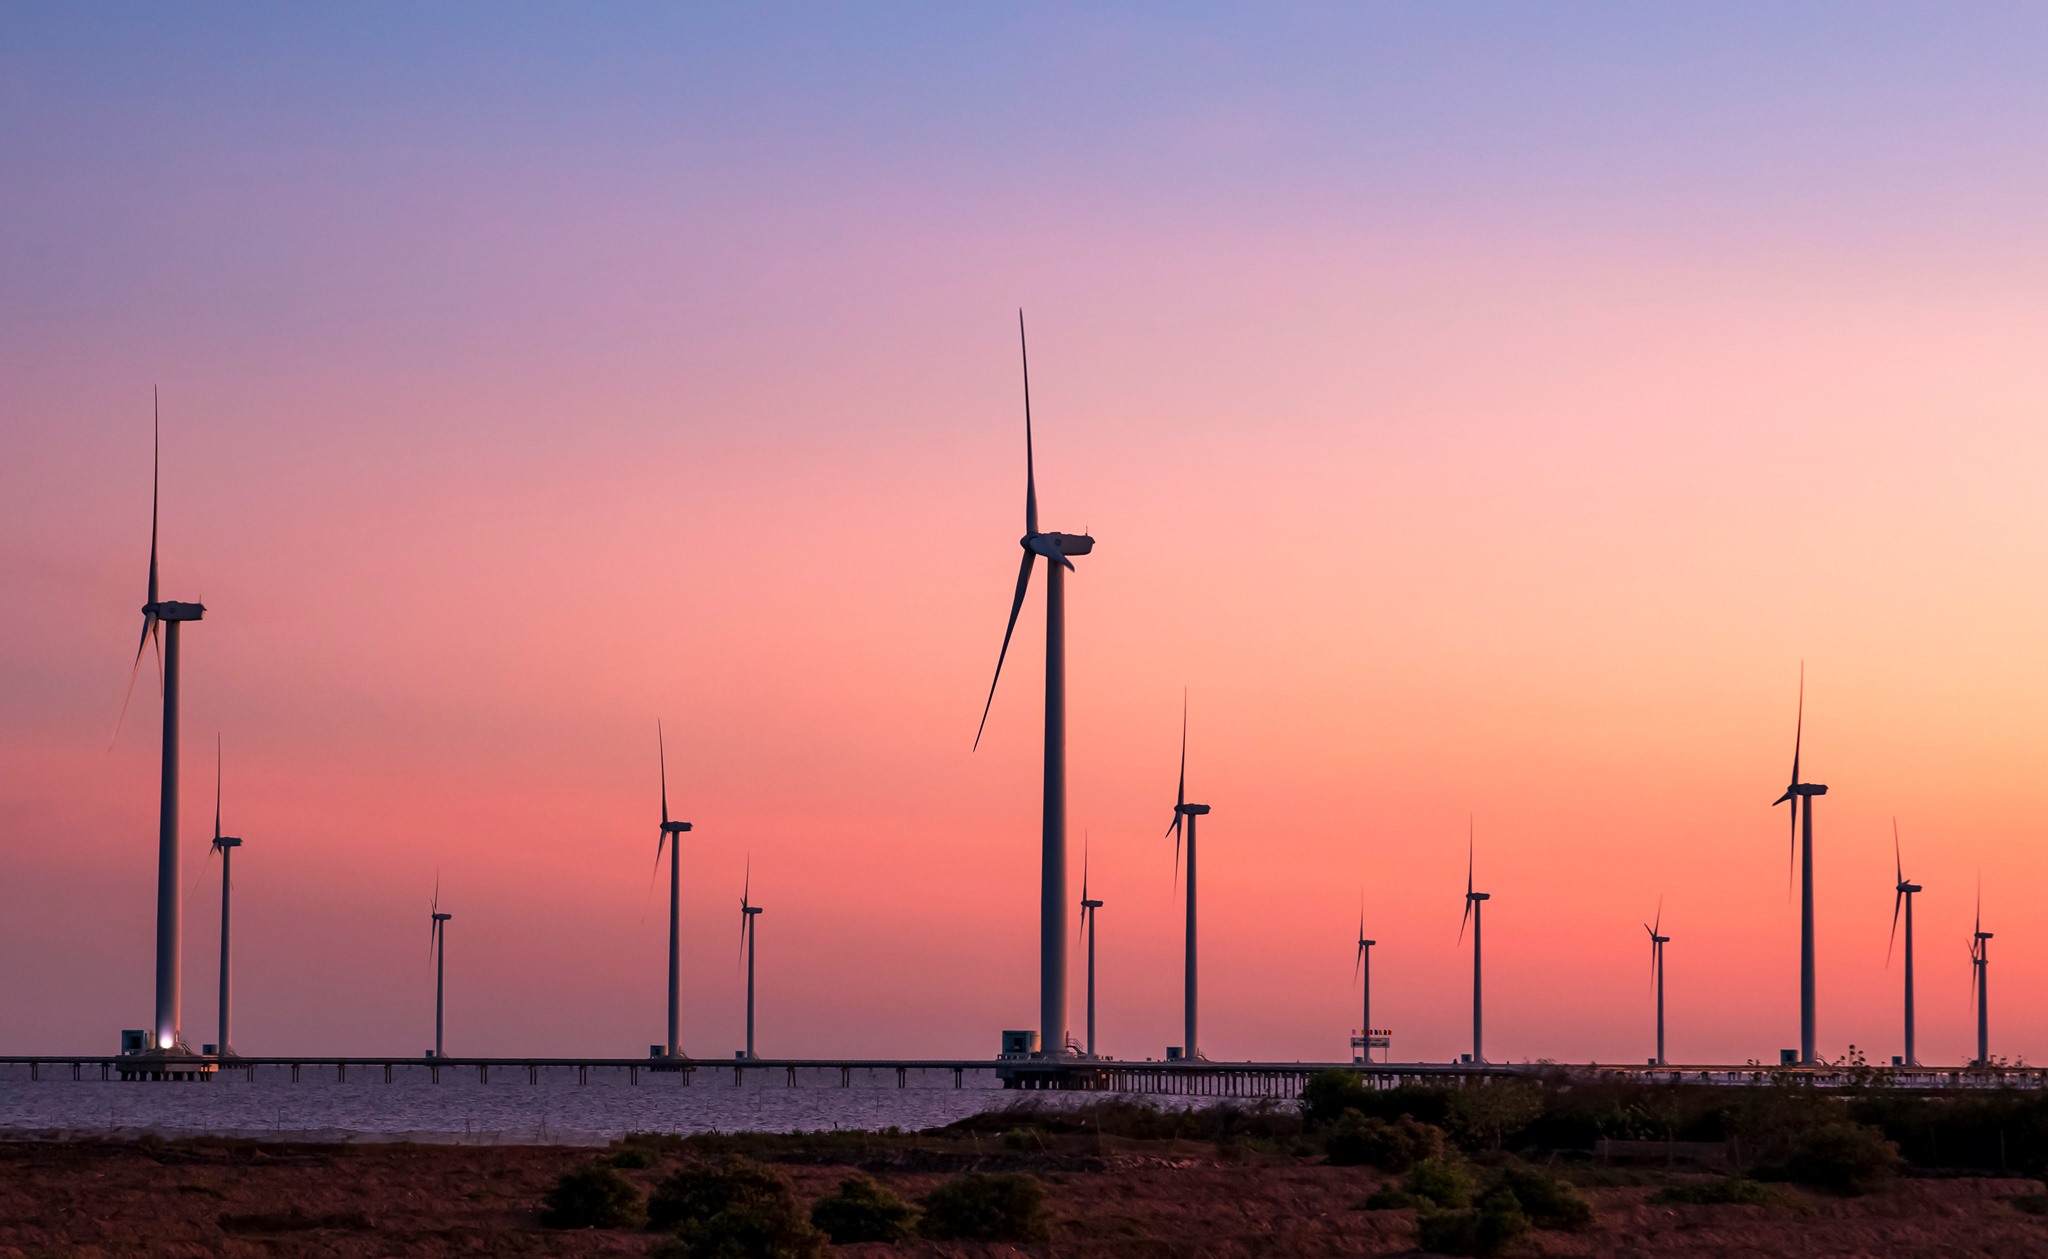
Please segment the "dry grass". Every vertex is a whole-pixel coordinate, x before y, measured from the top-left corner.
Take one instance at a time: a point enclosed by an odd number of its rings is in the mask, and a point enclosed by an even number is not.
[[[589,1150],[383,1145],[316,1147],[197,1141],[162,1144],[0,1144],[0,1257],[59,1255],[365,1259],[386,1255],[641,1256],[648,1235],[629,1232],[550,1232],[539,1225],[537,1206],[558,1173],[591,1160]],[[1052,1243],[1020,1248],[920,1241],[843,1247],[834,1253],[865,1257],[1033,1254],[1075,1259],[1415,1254],[1413,1212],[1358,1210],[1359,1203],[1388,1177],[1366,1169],[1330,1167],[1277,1154],[1219,1158],[1213,1144],[1119,1141],[1087,1161],[993,1151],[983,1139],[990,1170],[1037,1159],[1055,1220]],[[2015,1208],[2007,1199],[2041,1191],[2025,1181],[1962,1178],[1902,1181],[1878,1195],[1845,1201],[1784,1188],[1778,1206],[1649,1206],[1650,1184],[1587,1189],[1597,1215],[1588,1232],[1535,1234],[1517,1245],[1518,1254],[1612,1258],[1616,1256],[2006,1256],[2048,1253],[2048,1220]],[[889,1188],[914,1202],[948,1177],[962,1154],[953,1139],[899,1142],[890,1149],[836,1151],[829,1159],[790,1138],[781,1164],[805,1204],[834,1191],[856,1161]],[[648,1189],[676,1155],[665,1150],[654,1167],[623,1172]]]

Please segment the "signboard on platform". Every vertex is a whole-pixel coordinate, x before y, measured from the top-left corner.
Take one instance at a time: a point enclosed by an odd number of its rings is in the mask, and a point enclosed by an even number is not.
[[[1377,1061],[1385,1062],[1390,1060],[1391,1030],[1384,1028],[1369,1028],[1361,1032],[1355,1029],[1351,1037],[1352,1061],[1358,1063]]]

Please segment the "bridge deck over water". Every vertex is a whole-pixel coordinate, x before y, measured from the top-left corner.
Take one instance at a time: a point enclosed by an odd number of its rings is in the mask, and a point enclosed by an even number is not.
[[[1258,1098],[1296,1098],[1313,1075],[1332,1069],[1355,1074],[1370,1088],[1410,1085],[1462,1086],[1497,1079],[1632,1079],[1640,1082],[1729,1086],[1802,1085],[1823,1088],[1866,1086],[1921,1090],[2048,1087],[2048,1069],[2028,1067],[1969,1068],[1719,1065],[1668,1066],[1537,1063],[1430,1063],[1143,1061],[1104,1059],[842,1059],[808,1058],[705,1059],[554,1057],[432,1057],[312,1055],[229,1057],[137,1054],[133,1055],[0,1055],[0,1066],[26,1066],[31,1079],[208,1080],[218,1073],[242,1073],[253,1082],[259,1069],[289,1072],[290,1079],[396,1080],[400,1071],[437,1083],[451,1075],[484,1083],[522,1077],[532,1085],[573,1072],[577,1085],[588,1084],[593,1071],[621,1075],[637,1086],[644,1076],[673,1078],[682,1085],[775,1080],[793,1089],[836,1078],[839,1087],[893,1078],[896,1087],[925,1086],[934,1074],[954,1088],[987,1087],[986,1079],[1012,1089]]]

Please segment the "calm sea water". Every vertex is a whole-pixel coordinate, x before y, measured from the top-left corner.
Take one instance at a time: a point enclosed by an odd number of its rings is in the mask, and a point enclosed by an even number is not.
[[[686,1085],[681,1074],[642,1071],[632,1084],[625,1069],[590,1068],[587,1084],[578,1084],[575,1068],[543,1068],[535,1085],[524,1068],[494,1070],[488,1083],[479,1082],[474,1069],[445,1068],[437,1084],[421,1066],[395,1065],[392,1082],[385,1084],[382,1067],[352,1068],[342,1082],[331,1065],[306,1065],[294,1084],[288,1067],[259,1067],[252,1082],[237,1068],[204,1083],[100,1081],[90,1066],[85,1080],[72,1082],[68,1066],[46,1069],[32,1082],[27,1066],[0,1065],[0,1136],[218,1135],[316,1140],[395,1140],[597,1144],[637,1131],[680,1133],[933,1127],[1026,1098],[1053,1103],[1086,1101],[1088,1096],[1005,1091],[991,1072],[968,1071],[957,1089],[950,1070],[912,1071],[900,1088],[893,1070],[855,1071],[850,1086],[842,1087],[838,1070],[799,1071],[793,1088],[783,1068],[748,1071],[736,1087],[729,1068],[698,1070]]]

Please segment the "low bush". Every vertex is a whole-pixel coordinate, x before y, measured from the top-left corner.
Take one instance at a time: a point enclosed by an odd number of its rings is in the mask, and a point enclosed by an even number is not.
[[[2048,1194],[2029,1194],[2010,1197],[2005,1200],[2016,1209],[2029,1215],[2048,1216]]]
[[[1418,1216],[1418,1245],[1423,1250],[1462,1256],[1492,1256],[1529,1231],[1529,1222],[1515,1196],[1504,1190],[1495,1190],[1477,1208],[1426,1212]]]
[[[1418,1207],[1422,1201],[1394,1184],[1389,1184],[1381,1187],[1368,1196],[1361,1205],[1362,1210],[1398,1210]]]
[[[561,1174],[545,1196],[541,1216],[544,1226],[555,1229],[614,1229],[638,1227],[646,1219],[646,1207],[641,1191],[611,1166],[592,1164],[569,1170]]]
[[[658,1153],[642,1145],[629,1144],[617,1149],[608,1160],[612,1167],[631,1170],[642,1170],[655,1167],[658,1161]]]
[[[1777,1156],[1755,1168],[1758,1177],[1788,1181],[1845,1196],[1856,1196],[1876,1191],[1886,1185],[1898,1172],[1902,1163],[1897,1146],[1874,1127],[1838,1120],[1794,1133]]]
[[[1445,1151],[1444,1132],[1433,1125],[1419,1123],[1406,1114],[1391,1122],[1349,1110],[1337,1122],[1325,1140],[1325,1150],[1329,1164],[1341,1166],[1369,1166],[1398,1174],[1425,1160],[1442,1157]]]
[[[650,1230],[665,1231],[705,1221],[734,1204],[754,1200],[794,1200],[788,1181],[773,1169],[743,1157],[734,1156],[717,1163],[693,1163],[674,1172],[660,1182],[647,1202],[647,1223]]]
[[[1647,1200],[1652,1205],[1769,1205],[1776,1200],[1769,1188],[1745,1177],[1730,1176],[1703,1181],[1668,1186],[1650,1195]]]
[[[820,1199],[812,1206],[811,1221],[836,1245],[866,1242],[894,1242],[908,1238],[915,1232],[918,1210],[869,1176],[857,1174],[844,1180],[835,1194]]]
[[[1448,1209],[1463,1208],[1470,1203],[1475,1188],[1472,1176],[1463,1163],[1450,1158],[1433,1158],[1416,1163],[1403,1177],[1401,1188],[1411,1196],[1439,1208]]]
[[[827,1237],[804,1217],[792,1196],[781,1199],[750,1198],[738,1200],[703,1221],[684,1225],[675,1235],[649,1249],[649,1259],[824,1259],[830,1253]]]
[[[1494,1190],[1511,1193],[1534,1226],[1548,1230],[1577,1231],[1590,1227],[1593,1221],[1592,1207],[1572,1185],[1559,1178],[1527,1166],[1511,1166],[1504,1169],[1495,1182]]]
[[[926,1197],[920,1232],[930,1239],[1014,1242],[1044,1241],[1050,1238],[1050,1218],[1043,1184],[1034,1177],[1020,1173],[966,1173],[940,1185]]]

